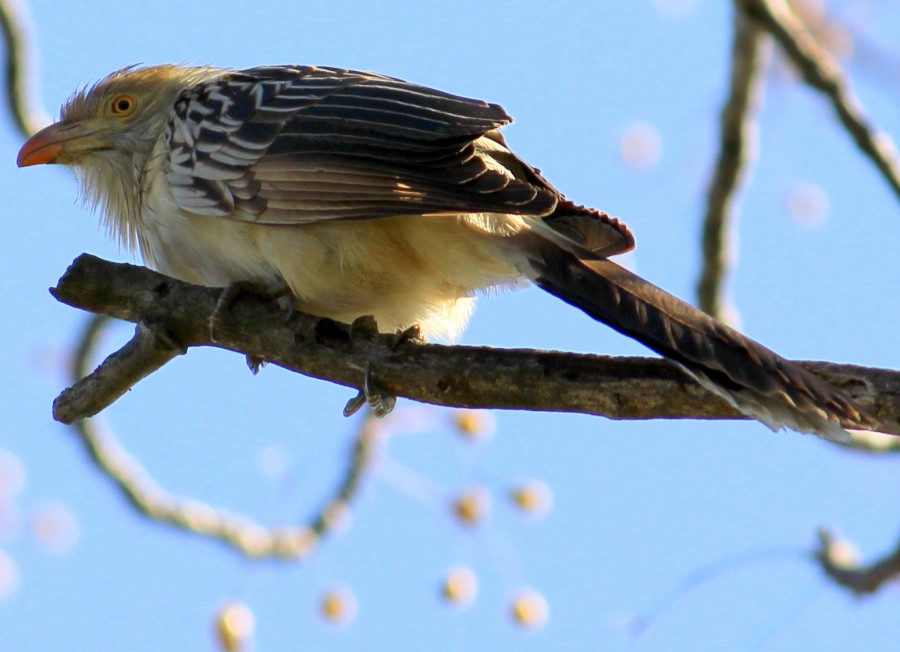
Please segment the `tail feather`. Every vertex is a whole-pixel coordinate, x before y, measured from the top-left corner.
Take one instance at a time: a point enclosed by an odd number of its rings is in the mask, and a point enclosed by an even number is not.
[[[863,413],[843,394],[809,372],[609,260],[584,260],[545,241],[528,250],[533,282],[544,290],[577,307],[595,319],[638,341],[682,367],[708,389],[730,402],[735,408],[776,430],[786,427],[803,432],[814,433],[831,440],[849,441],[850,434],[844,428],[877,428],[874,420]]]

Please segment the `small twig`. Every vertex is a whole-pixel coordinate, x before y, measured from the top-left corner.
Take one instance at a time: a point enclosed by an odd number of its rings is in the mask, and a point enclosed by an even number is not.
[[[298,312],[287,325],[279,306],[253,295],[243,295],[228,310],[218,328],[215,342],[211,342],[208,321],[221,290],[187,284],[134,265],[112,263],[84,254],[76,260],[52,292],[60,300],[70,305],[134,322],[163,322],[174,339],[186,346],[216,346],[263,359],[293,371],[358,389],[370,364],[380,389],[389,394],[445,406],[588,413],[619,419],[675,418],[736,419],[746,418],[682,373],[678,368],[657,358],[622,358],[539,351],[408,343],[396,347],[396,336],[373,334],[369,337],[352,337],[347,327]],[[900,433],[900,372],[824,363],[799,363],[837,387],[882,423],[884,432]]]
[[[779,546],[744,551],[695,569],[686,576],[653,606],[633,620],[629,625],[630,632],[636,636],[644,634],[664,612],[670,609],[676,601],[683,599],[686,595],[712,580],[722,577],[727,572],[742,569],[752,564],[767,563],[776,560],[806,558],[805,551],[798,547]]]
[[[721,114],[719,153],[707,193],[707,204],[702,237],[703,265],[697,288],[699,307],[708,313],[726,322],[732,322],[733,309],[728,303],[724,289],[725,279],[732,262],[732,244],[736,211],[736,197],[743,179],[755,157],[758,129],[756,119],[764,88],[762,72],[767,60],[764,33],[740,11],[735,11],[733,19],[734,27],[729,95]]]
[[[49,123],[49,119],[43,110],[36,108],[39,104],[35,97],[36,77],[33,73],[34,63],[29,50],[25,7],[14,0],[0,0],[0,25],[6,47],[5,56],[5,83],[7,102],[12,112],[16,126],[22,135],[27,138]]]
[[[376,445],[383,436],[384,424],[370,416],[364,420],[354,441],[351,456],[333,496],[310,520],[308,525],[293,527],[266,527],[246,517],[219,510],[201,501],[174,497],[157,485],[147,472],[121,445],[115,435],[95,418],[78,420],[74,425],[91,458],[103,474],[111,478],[132,506],[149,518],[203,536],[218,540],[246,556],[254,559],[273,558],[289,561],[307,557],[328,533],[334,530],[348,510],[351,502],[358,494]],[[94,316],[89,321],[82,335],[72,363],[73,379],[83,378],[89,369],[89,362],[104,327],[110,320],[103,316]],[[145,360],[147,369],[158,367],[161,359],[152,351],[158,346],[151,341],[140,341],[131,348],[135,360]],[[88,385],[96,390],[112,387],[116,393],[122,388],[121,383],[102,379],[93,381]],[[138,368],[139,364],[126,362],[107,367],[107,374],[123,369],[130,371]],[[139,326],[135,340],[158,339],[148,330]],[[145,329],[150,335],[139,335]],[[96,405],[89,398],[87,405]]]
[[[860,101],[850,88],[849,82],[836,59],[825,49],[818,44],[784,0],[735,0],[739,8],[776,39],[784,52],[808,84],[824,93],[829,99],[841,122],[851,135],[862,152],[873,161],[896,194],[900,197],[900,164],[894,144],[887,134],[878,130],[866,117]]]
[[[881,559],[864,566],[857,560],[855,552],[848,543],[839,539],[833,533],[823,528],[819,532],[820,547],[815,553],[815,558],[827,576],[837,584],[857,595],[873,594],[886,584],[900,577],[900,545]]]

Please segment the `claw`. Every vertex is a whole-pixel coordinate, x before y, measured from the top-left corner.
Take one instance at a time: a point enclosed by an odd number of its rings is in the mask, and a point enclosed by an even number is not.
[[[384,417],[392,411],[396,403],[396,398],[378,389],[375,385],[371,362],[366,365],[363,387],[355,397],[348,401],[343,410],[343,415],[349,417],[356,413],[364,404],[368,404],[377,417]],[[363,316],[353,322],[350,333],[351,339],[371,339],[378,335],[377,325],[371,316]],[[391,347],[391,351],[395,352],[404,344],[410,342],[424,342],[420,327],[416,324],[396,334],[396,338]]]
[[[347,402],[343,410],[343,416],[349,417],[357,413],[362,406],[366,403],[366,399],[364,391],[360,390],[358,394]]]
[[[346,404],[342,413],[346,417],[353,416],[364,404],[368,404],[376,416],[380,418],[385,416],[392,411],[396,403],[396,397],[390,395],[378,389],[375,385],[371,363],[367,363],[366,370],[364,377],[363,386],[359,393]]]
[[[426,343],[426,338],[422,335],[420,326],[415,324],[396,334],[396,340],[392,346],[392,351],[395,352],[402,346],[407,343]]]
[[[248,354],[245,356],[245,360],[248,367],[253,375],[257,375],[262,367],[266,365],[267,361],[261,357]]]

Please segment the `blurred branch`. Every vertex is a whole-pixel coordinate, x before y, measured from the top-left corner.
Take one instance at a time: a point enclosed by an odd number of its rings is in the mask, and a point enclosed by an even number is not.
[[[219,540],[250,558],[275,558],[291,560],[307,557],[322,539],[339,524],[359,490],[377,443],[385,431],[386,423],[369,416],[364,419],[354,440],[351,458],[333,495],[304,527],[266,527],[248,518],[218,509],[196,500],[174,497],[158,486],[143,467],[125,451],[113,433],[92,418],[82,419],[74,424],[91,458],[101,471],[113,480],[131,504],[141,513],[150,518],[196,534]],[[75,380],[83,378],[89,369],[89,363],[104,326],[111,321],[106,316],[94,316],[87,324],[72,364],[72,375]],[[148,352],[156,347],[141,331],[140,325],[134,339],[142,341],[131,348],[134,359],[143,360],[148,368],[158,368],[161,359]],[[109,373],[114,369],[134,370],[134,366],[111,367]]]
[[[900,546],[880,559],[864,566],[858,560],[855,551],[850,544],[839,539],[828,530],[822,529],[819,533],[820,546],[815,555],[819,564],[828,577],[836,583],[857,595],[873,594],[887,583],[900,578]]]
[[[34,90],[36,86],[33,61],[28,44],[28,33],[25,7],[14,0],[0,0],[0,25],[2,29],[5,46],[5,83],[7,102],[13,115],[16,126],[23,136],[27,138],[50,122],[43,110],[36,108],[38,104]]]
[[[350,327],[296,312],[287,324],[283,312],[275,303],[250,294],[240,295],[220,321],[215,342],[211,340],[208,321],[222,290],[187,284],[134,265],[111,263],[85,254],[78,258],[51,292],[57,299],[75,307],[137,323],[151,323],[183,347],[212,346],[240,352],[302,374],[354,388],[361,387],[369,364],[380,390],[435,405],[585,413],[617,419],[678,418],[723,419],[746,418],[685,375],[680,369],[662,360],[646,358],[620,358],[529,350],[503,350],[484,347],[446,346],[405,342],[398,346],[396,335],[380,335],[372,329]],[[900,433],[900,372],[826,363],[800,363],[841,390],[884,424],[886,431]],[[67,404],[83,391],[103,393],[102,383],[95,378],[83,387],[78,384],[54,403],[54,416],[70,421],[84,416]],[[82,405],[100,406],[112,401],[80,398]],[[111,392],[121,392],[121,385],[112,382]]]
[[[756,117],[764,89],[762,74],[766,61],[766,41],[764,33],[739,10],[734,11],[734,37],[732,51],[729,95],[722,112],[720,124],[720,148],[707,195],[707,205],[702,237],[703,264],[697,290],[700,308],[719,319],[731,323],[733,310],[727,303],[727,296],[724,290],[725,277],[732,262],[732,243],[736,210],[736,197],[742,180],[755,156],[757,133]]]
[[[891,138],[868,121],[859,99],[850,88],[849,82],[836,59],[824,48],[820,46],[784,0],[735,0],[738,7],[778,41],[782,49],[808,84],[824,93],[830,100],[841,122],[850,133],[860,150],[874,162],[895,193],[900,199],[900,161]]]
[[[848,589],[856,595],[872,594],[900,574],[900,547],[880,560],[864,567],[858,562],[858,554],[851,544],[838,538],[828,530],[820,529],[818,533],[819,539],[819,548],[811,553],[796,547],[776,547],[750,550],[736,554],[693,571],[680,582],[655,605],[630,623],[630,631],[636,635],[643,633],[666,611],[678,600],[704,583],[729,571],[744,567],[752,563],[768,562],[774,559],[793,558],[812,559],[834,583]]]

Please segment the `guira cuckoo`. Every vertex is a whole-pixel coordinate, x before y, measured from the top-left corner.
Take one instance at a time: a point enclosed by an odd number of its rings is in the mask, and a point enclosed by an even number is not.
[[[126,68],[75,94],[62,108],[60,120],[28,139],[18,155],[19,166],[58,163],[74,167],[86,200],[100,206],[108,227],[127,247],[138,250],[148,266],[182,280],[214,287],[248,282],[271,288],[287,286],[296,309],[345,322],[372,314],[383,331],[420,326],[424,335],[452,338],[466,325],[477,292],[528,281],[666,357],[743,412],[776,430],[785,427],[834,439],[847,439],[845,428],[871,423],[847,397],[810,373],[609,260],[633,247],[633,236],[620,221],[565,199],[536,169],[511,152],[498,130],[512,120],[499,105],[456,96],[379,74],[321,67],[277,66],[241,70],[167,65]]]

